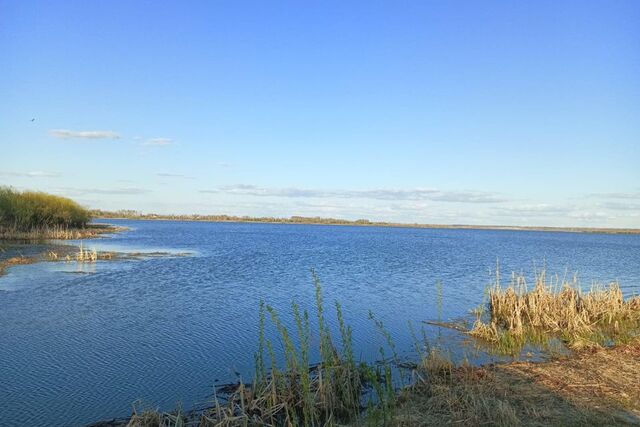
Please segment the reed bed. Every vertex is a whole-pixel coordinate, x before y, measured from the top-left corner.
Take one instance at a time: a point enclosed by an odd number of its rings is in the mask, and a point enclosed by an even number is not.
[[[551,337],[557,337],[572,348],[611,344],[627,341],[637,335],[640,330],[640,297],[625,299],[617,282],[612,282],[608,286],[594,285],[586,292],[582,290],[576,277],[571,280],[560,279],[556,276],[548,278],[545,271],[536,274],[534,286],[530,289],[524,276],[514,274],[510,284],[504,288],[500,286],[499,277],[488,293],[488,313],[483,310],[478,310],[476,322],[469,334],[495,344],[500,348],[507,350],[517,350],[528,342],[543,343]]]
[[[8,187],[0,187],[0,224],[14,230],[29,232],[33,229],[40,229],[52,227],[75,228],[82,228],[86,226],[91,218],[89,211],[85,209],[71,199],[41,192],[29,191],[18,191]]]

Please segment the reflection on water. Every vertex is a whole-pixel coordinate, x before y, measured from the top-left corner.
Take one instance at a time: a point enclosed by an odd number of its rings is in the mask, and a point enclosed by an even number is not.
[[[618,279],[627,296],[640,289],[640,236],[500,231],[404,229],[393,228],[146,221],[112,221],[133,227],[133,231],[83,243],[90,249],[119,252],[192,252],[197,256],[87,263],[44,263],[12,267],[0,281],[0,415],[3,425],[35,425],[45,413],[51,425],[76,425],[127,414],[136,398],[169,410],[179,400],[187,407],[206,400],[216,380],[223,382],[235,379],[236,372],[249,379],[257,340],[257,309],[260,299],[275,307],[288,323],[291,299],[313,313],[314,291],[309,270],[314,267],[322,281],[327,310],[335,299],[342,303],[346,322],[353,326],[356,358],[375,359],[382,341],[367,315],[371,309],[393,336],[397,348],[409,357],[413,347],[407,322],[450,348],[455,358],[489,360],[458,332],[422,324],[423,320],[452,320],[468,318],[469,310],[479,305],[498,257],[504,276],[514,270],[531,274],[546,263],[547,271],[560,273],[577,271],[583,285]],[[335,329],[335,316],[328,312],[328,323]],[[45,247],[20,249],[41,254]]]

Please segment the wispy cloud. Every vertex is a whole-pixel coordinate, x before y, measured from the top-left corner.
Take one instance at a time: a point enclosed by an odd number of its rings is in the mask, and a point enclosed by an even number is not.
[[[0,176],[26,177],[31,178],[54,178],[59,177],[62,175],[56,172],[36,171],[32,171],[28,172],[0,172]]]
[[[614,199],[636,199],[640,200],[640,192],[611,192],[609,193],[592,193],[587,196],[597,198]]]
[[[609,202],[599,203],[598,206],[604,208],[612,210],[632,211],[636,211],[640,212],[640,204],[636,203],[625,203],[613,201]]]
[[[540,203],[538,204],[528,204],[505,206],[493,210],[494,215],[499,216],[524,217],[560,216],[567,215],[576,208],[572,206],[561,206],[544,203]]]
[[[87,131],[78,131],[63,129],[53,129],[48,132],[51,136],[62,139],[119,139],[120,135],[116,132],[112,131],[99,130]]]
[[[156,175],[160,177],[166,178],[170,178],[189,179],[194,179],[194,177],[182,174],[172,173],[166,173],[162,172],[164,173],[157,173]]]
[[[407,200],[417,201],[424,200],[447,202],[472,203],[497,203],[507,201],[505,197],[495,193],[476,191],[447,191],[432,189],[411,189],[407,190],[391,189],[351,190],[331,190],[288,188],[268,188],[252,185],[238,184],[200,191],[204,193],[216,193],[262,197],[305,198],[326,198],[392,200],[398,201]]]
[[[100,194],[101,195],[137,195],[146,194],[151,192],[151,190],[140,188],[132,187],[106,188],[71,188],[67,187],[57,190],[60,192],[64,193],[68,195],[79,196]]]
[[[167,146],[173,144],[173,140],[169,138],[152,138],[144,140],[143,145],[148,146]]]
[[[568,214],[569,217],[578,220],[587,221],[610,220],[615,218],[615,216],[608,214],[604,212],[584,211],[575,211]]]
[[[509,217],[528,225],[546,223],[550,223],[561,218],[570,218],[574,220],[583,222],[606,221],[615,219],[618,215],[608,212],[599,204],[594,211],[593,206],[588,206],[565,204],[558,205],[545,203],[529,204],[496,207],[490,211],[491,217],[498,218],[504,218]]]

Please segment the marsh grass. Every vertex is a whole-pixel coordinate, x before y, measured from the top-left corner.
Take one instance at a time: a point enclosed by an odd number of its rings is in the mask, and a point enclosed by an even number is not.
[[[154,410],[136,411],[128,421],[127,427],[240,426],[405,426],[454,425],[603,425],[630,416],[623,411],[640,409],[640,402],[624,394],[624,390],[638,390],[637,357],[640,350],[636,336],[640,298],[624,299],[617,283],[583,292],[576,281],[549,281],[543,271],[530,291],[522,276],[512,276],[512,283],[506,288],[500,287],[499,278],[487,293],[488,309],[477,310],[478,318],[471,334],[491,343],[494,350],[513,351],[528,342],[543,342],[559,338],[576,348],[602,343],[622,343],[628,338],[633,344],[627,347],[582,351],[577,358],[533,364],[525,362],[474,367],[464,362],[456,364],[440,342],[430,343],[423,326],[420,339],[411,322],[409,327],[418,361],[409,365],[401,360],[391,336],[382,321],[370,313],[370,319],[383,340],[377,363],[357,362],[354,357],[351,327],[346,324],[340,303],[334,305],[339,335],[333,336],[329,327],[319,278],[314,273],[316,330],[311,330],[310,313],[295,302],[290,303],[293,327],[288,328],[276,309],[262,302],[259,307],[258,326],[258,349],[255,355],[255,373],[251,382],[240,381],[215,388],[212,402],[206,409],[184,413],[181,408],[166,414]],[[599,388],[603,399],[610,399],[612,407],[602,407],[599,401],[589,400],[591,386]],[[438,299],[441,306],[442,285],[437,283]],[[616,369],[623,369],[624,379],[616,378]],[[410,382],[402,377],[408,371],[412,372]],[[404,387],[397,388],[397,373]],[[577,392],[570,389],[576,384],[580,387]],[[318,354],[319,360],[314,362],[312,354]]]
[[[259,337],[258,350],[255,355],[256,371],[252,382],[248,384],[240,382],[236,385],[219,387],[216,391],[212,408],[201,414],[200,426],[313,426],[336,425],[357,421],[365,407],[376,408],[368,414],[369,422],[379,425],[378,419],[389,419],[395,397],[389,364],[375,364],[357,363],[353,353],[352,330],[345,322],[340,304],[335,302],[335,313],[340,334],[337,339],[333,337],[327,324],[325,307],[318,277],[312,272],[315,288],[318,352],[320,360],[314,364],[310,359],[312,336],[309,311],[301,310],[297,303],[292,302],[291,311],[295,325],[295,331],[289,331],[273,307],[261,303],[259,310]],[[268,321],[275,328],[284,360],[284,366],[279,368],[276,357],[276,345],[264,336]],[[366,394],[369,400],[366,404]]]
[[[512,274],[511,284],[504,288],[500,285],[498,273],[495,284],[488,291],[488,311],[480,309],[476,313],[477,317],[470,334],[493,344],[497,350],[507,353],[518,352],[526,343],[545,344],[552,338],[558,338],[569,347],[574,349],[597,346],[625,343],[637,336],[640,331],[640,297],[625,299],[617,282],[612,282],[608,286],[594,285],[587,291],[583,291],[575,275],[571,280],[561,279],[557,276],[549,278],[544,270],[536,275],[533,286],[529,287],[524,276]]]
[[[288,329],[276,309],[262,302],[259,307],[258,324],[258,349],[254,356],[255,372],[252,382],[221,385],[215,388],[212,404],[202,412],[186,414],[180,411],[165,413],[153,410],[139,411],[135,410],[127,425],[131,427],[218,426],[301,426],[308,427],[350,425],[386,426],[391,421],[396,400],[392,366],[385,358],[385,349],[380,347],[382,361],[375,363],[357,362],[354,357],[351,327],[346,324],[340,303],[333,304],[340,337],[334,338],[328,325],[320,280],[312,271],[315,290],[315,315],[317,319],[317,330],[313,336],[310,324],[310,314],[295,302],[291,302],[291,314],[295,325],[292,331]],[[390,336],[381,323],[371,315],[379,331],[385,336],[386,344],[395,349]],[[319,354],[320,361],[311,361],[312,341],[318,342],[318,348],[312,353]],[[268,339],[267,329],[270,325],[276,331],[276,342]],[[283,365],[279,364],[277,355],[282,355]]]
[[[35,242],[45,240],[76,240],[94,238],[98,237],[103,234],[112,233],[126,230],[126,227],[103,224],[90,224],[82,228],[75,228],[64,226],[53,226],[33,227],[27,230],[23,230],[0,223],[0,240],[6,240],[30,242]]]
[[[82,242],[79,249],[79,250],[75,255],[75,260],[78,262],[87,263],[95,263],[98,259],[98,254],[95,249],[91,250],[87,249],[83,247]]]

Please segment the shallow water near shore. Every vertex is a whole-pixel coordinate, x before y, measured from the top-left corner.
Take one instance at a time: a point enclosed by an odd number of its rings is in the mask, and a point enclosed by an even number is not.
[[[370,309],[391,333],[399,350],[410,357],[412,345],[407,322],[411,321],[418,330],[424,320],[455,320],[468,317],[469,311],[481,303],[498,258],[504,282],[513,270],[532,276],[535,269],[571,276],[576,271],[583,287],[618,280],[625,295],[640,294],[640,236],[546,232],[223,223],[109,220],[103,221],[132,228],[109,238],[83,241],[84,247],[107,251],[191,253],[189,257],[169,257],[103,262],[87,265],[44,263],[11,267],[0,279],[0,415],[3,425],[79,425],[129,414],[132,403],[139,399],[161,409],[172,409],[179,400],[185,408],[205,404],[215,383],[234,381],[238,374],[249,381],[253,372],[253,356],[258,340],[258,305],[261,299],[276,308],[289,327],[291,299],[313,314],[314,292],[310,269],[315,269],[322,282],[327,312],[335,299],[341,302],[347,322],[354,328],[355,357],[374,361],[384,340],[367,317]],[[478,353],[455,331],[425,326],[430,338],[449,346],[455,358],[468,357],[482,363],[500,358]],[[441,302],[436,281],[442,281]],[[334,316],[329,315],[329,324],[336,328]],[[35,251],[41,248],[25,247],[22,251]]]

